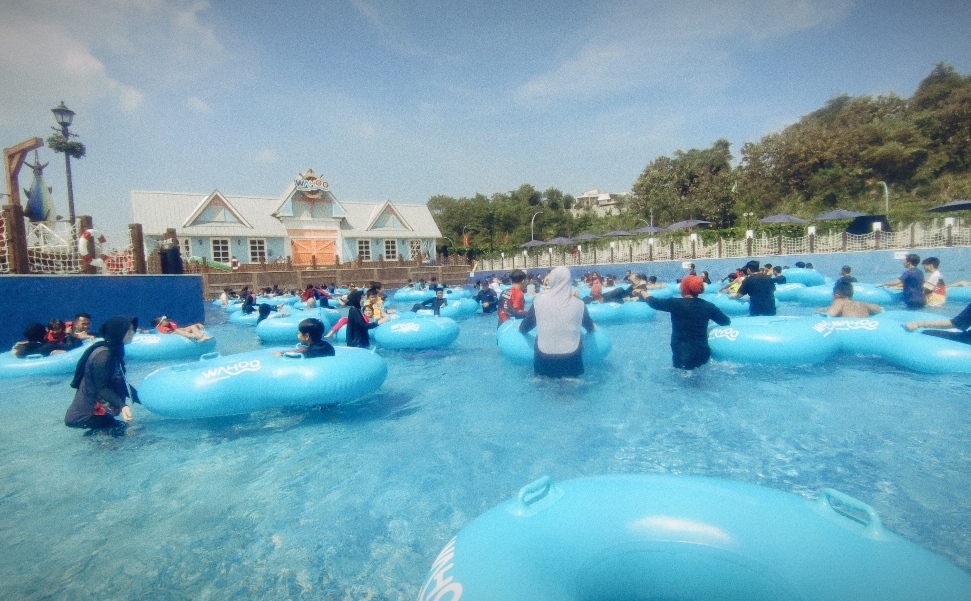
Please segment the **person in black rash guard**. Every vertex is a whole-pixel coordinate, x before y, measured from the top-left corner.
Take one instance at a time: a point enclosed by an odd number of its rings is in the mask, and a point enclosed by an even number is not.
[[[440,308],[443,306],[447,306],[448,300],[444,298],[444,288],[438,287],[435,291],[435,296],[422,302],[417,303],[413,306],[412,311],[416,312],[423,309],[431,309],[436,317],[440,315]]]
[[[959,315],[951,319],[947,319],[932,321],[921,321],[909,322],[903,325],[909,332],[920,328],[929,328],[920,333],[942,338],[966,344],[971,344],[971,304],[969,304]],[[957,332],[945,331],[953,328],[961,330]]]
[[[473,298],[475,300],[481,304],[483,314],[488,314],[495,313],[498,308],[498,298],[494,290],[490,289],[488,280],[483,280],[480,285],[480,289]]]
[[[125,423],[116,420],[114,415],[119,415],[126,423],[132,420],[131,408],[126,404],[126,397],[138,403],[137,392],[126,381],[124,357],[125,344],[130,343],[137,329],[137,318],[116,316],[106,320],[99,330],[104,340],[92,343],[79,360],[71,386],[77,389],[75,396],[65,415],[64,422],[68,427],[91,429],[124,429]]]
[[[681,298],[659,299],[651,297],[647,291],[639,291],[640,296],[654,309],[671,313],[672,332],[671,342],[673,365],[679,369],[691,370],[707,363],[710,358],[710,348],[708,344],[708,325],[709,319],[722,326],[730,325],[730,318],[713,304],[697,297],[704,289],[704,284],[699,277],[688,275],[680,281]]]
[[[334,347],[326,341],[322,340],[325,328],[324,324],[318,318],[308,318],[301,321],[298,325],[298,340],[304,346],[291,352],[301,353],[307,358],[312,358],[334,356],[336,353]]]
[[[386,318],[369,322],[365,322],[361,307],[361,301],[363,294],[360,290],[356,289],[348,294],[346,303],[349,308],[346,337],[346,345],[350,347],[369,348],[370,344],[369,330],[376,328],[380,324],[385,322]]]
[[[761,271],[757,261],[751,261],[745,265],[746,275],[735,297],[749,295],[749,316],[776,316],[775,295],[775,283],[771,277]]]

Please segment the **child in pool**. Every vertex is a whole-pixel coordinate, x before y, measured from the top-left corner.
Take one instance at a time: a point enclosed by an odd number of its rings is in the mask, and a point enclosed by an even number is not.
[[[303,354],[305,358],[311,358],[335,356],[335,348],[330,344],[322,339],[324,331],[324,325],[318,318],[308,318],[301,321],[298,325],[298,341],[304,346],[291,352],[299,353]]]

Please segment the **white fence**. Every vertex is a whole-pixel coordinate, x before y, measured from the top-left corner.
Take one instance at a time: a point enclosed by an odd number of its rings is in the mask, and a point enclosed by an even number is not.
[[[897,232],[872,232],[865,235],[856,235],[843,232],[798,237],[766,236],[742,239],[721,239],[705,242],[699,235],[619,238],[610,243],[602,242],[571,247],[562,246],[540,247],[519,252],[481,258],[478,269],[488,271],[533,268],[651,262],[818,254],[842,252],[863,252],[877,250],[904,250],[953,246],[971,246],[971,228],[948,226],[941,228],[926,228],[916,224]]]

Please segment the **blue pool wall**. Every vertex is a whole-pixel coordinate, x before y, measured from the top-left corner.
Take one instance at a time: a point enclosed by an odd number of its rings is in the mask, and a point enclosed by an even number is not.
[[[815,270],[828,277],[837,278],[843,265],[852,266],[852,273],[863,283],[883,283],[903,271],[901,255],[913,252],[923,259],[933,256],[940,259],[942,275],[947,283],[963,280],[971,280],[971,247],[943,247],[902,251],[898,250],[797,255],[780,255],[754,256],[749,258],[707,259],[629,263],[568,265],[575,279],[593,270],[602,275],[613,275],[621,277],[629,270],[649,276],[653,275],[663,282],[677,280],[686,274],[683,263],[695,263],[697,272],[708,271],[712,281],[716,282],[750,260],[792,267],[799,261],[813,264]],[[469,284],[493,274],[508,273],[508,269],[504,271],[478,272],[469,277]],[[548,273],[549,267],[531,268],[527,270],[530,275]]]
[[[53,317],[70,320],[79,312],[90,313],[95,329],[107,318],[113,315],[132,315],[138,318],[140,327],[151,328],[151,319],[159,315],[165,315],[180,324],[204,322],[204,302],[202,277],[195,275],[155,275],[107,276],[91,275],[75,276],[11,275],[0,277],[0,294],[5,302],[5,309],[0,315],[0,350],[8,350],[21,336],[26,326],[33,322],[45,324]]]

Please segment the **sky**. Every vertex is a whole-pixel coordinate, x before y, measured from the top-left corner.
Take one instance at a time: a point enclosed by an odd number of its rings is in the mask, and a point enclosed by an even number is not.
[[[264,2],[253,0],[23,0],[0,5],[0,147],[10,147],[34,136],[48,138],[55,123],[50,109],[62,101],[77,114],[71,129],[86,146],[88,155],[72,162],[76,214],[93,215],[96,226],[110,236],[121,236],[131,219],[131,190],[276,196],[309,167],[326,180],[338,200],[422,203],[437,194],[460,197],[511,191],[525,183],[578,196],[587,190],[627,193],[647,164],[658,157],[728,139],[737,160],[743,145],[780,130],[839,94],[910,96],[938,62],[948,62],[964,75],[971,74],[971,3],[952,0],[680,0],[575,0],[571,2],[518,0],[337,0]],[[58,214],[68,215],[63,156],[44,148],[40,157]],[[30,185],[30,169],[21,171],[21,189]]]

